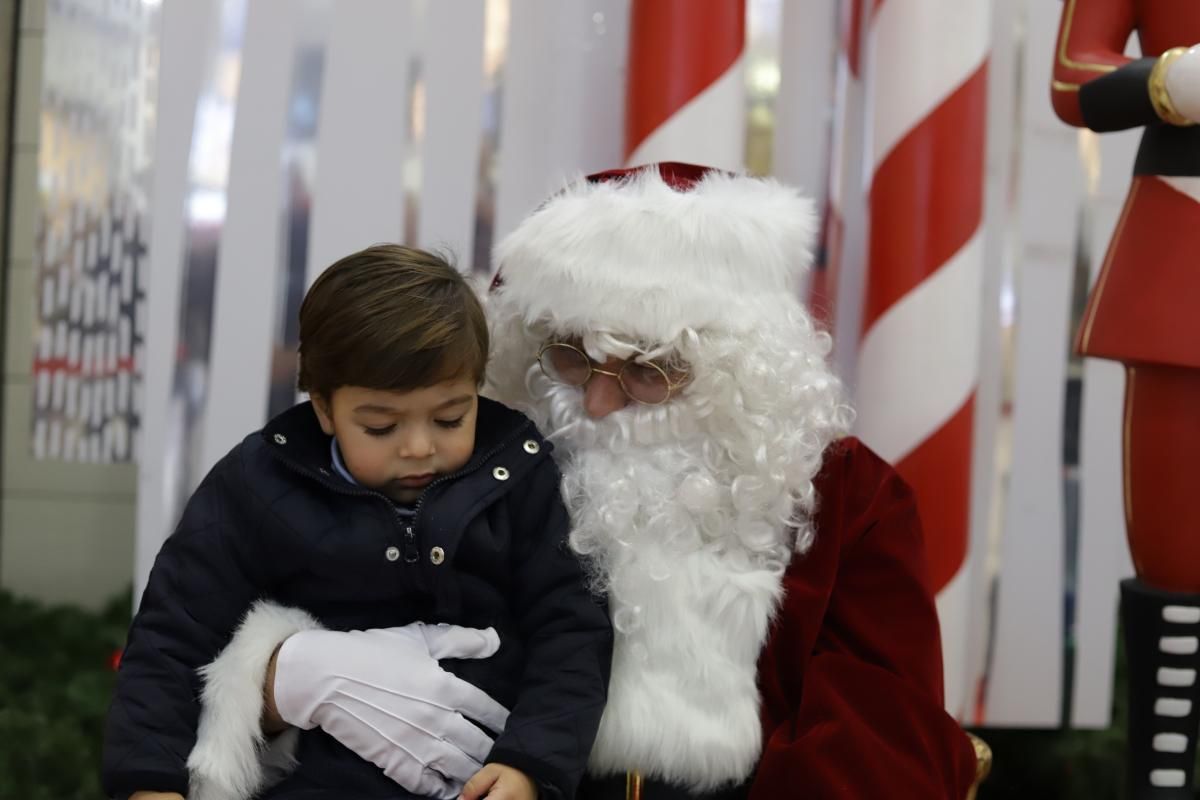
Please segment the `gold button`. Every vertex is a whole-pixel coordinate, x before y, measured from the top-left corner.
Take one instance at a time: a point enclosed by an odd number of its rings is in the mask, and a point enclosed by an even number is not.
[[[536,440],[526,440],[523,445],[524,450],[530,454],[537,454],[540,450],[540,446]]]
[[[440,547],[435,547],[431,548],[430,555],[431,562],[435,565],[440,565],[444,562],[445,556],[444,550]]]
[[[503,467],[496,467],[493,471],[493,476],[496,480],[503,481],[507,480],[509,477],[509,471]]]

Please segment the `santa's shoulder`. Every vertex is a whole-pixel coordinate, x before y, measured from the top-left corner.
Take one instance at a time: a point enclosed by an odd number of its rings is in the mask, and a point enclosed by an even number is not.
[[[823,453],[822,468],[817,478],[817,482],[841,479],[851,477],[859,481],[883,482],[892,478],[899,479],[899,475],[891,464],[858,438],[853,436],[846,436],[830,443]]]
[[[822,531],[839,530],[845,535],[853,535],[851,528],[857,528],[900,506],[911,507],[914,503],[912,490],[892,465],[859,439],[853,436],[837,439],[824,450],[821,470],[814,480],[814,487],[817,497],[816,526],[819,538]]]

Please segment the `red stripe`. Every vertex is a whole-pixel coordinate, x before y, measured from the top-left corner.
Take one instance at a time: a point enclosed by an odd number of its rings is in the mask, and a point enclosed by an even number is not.
[[[937,431],[897,464],[897,470],[915,491],[924,534],[931,590],[936,593],[946,586],[965,561],[968,545],[974,391],[960,409]]]
[[[841,48],[846,53],[848,65],[851,73],[855,78],[859,78],[861,62],[861,30],[863,11],[863,0],[843,0],[841,11],[842,15],[841,25],[842,29]]]
[[[869,202],[871,225],[868,278],[864,304],[863,328],[864,332],[888,309],[947,262],[974,234],[982,221],[986,115],[987,61],[964,83],[903,138],[875,172]]]
[[[634,0],[631,9],[627,86],[626,131],[626,159],[656,129],[728,70],[744,49],[745,0]]]
[[[126,357],[118,359],[115,369],[109,370],[105,367],[97,367],[93,361],[93,368],[86,373],[82,370],[82,362],[70,363],[66,357],[61,358],[41,359],[34,359],[33,370],[34,374],[62,372],[69,376],[100,377],[109,377],[123,373],[132,373],[134,369],[134,361],[132,357]],[[107,358],[103,361],[107,365]]]

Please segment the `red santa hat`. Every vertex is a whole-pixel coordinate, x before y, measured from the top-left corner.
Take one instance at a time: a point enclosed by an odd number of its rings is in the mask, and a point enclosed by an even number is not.
[[[652,343],[673,341],[684,329],[742,331],[795,305],[799,278],[810,264],[816,225],[813,203],[775,180],[734,174],[701,166],[671,162],[598,173],[573,183],[550,198],[499,244],[496,253],[499,270],[493,283],[494,300],[520,314],[527,323],[546,323],[558,331],[617,333]]]

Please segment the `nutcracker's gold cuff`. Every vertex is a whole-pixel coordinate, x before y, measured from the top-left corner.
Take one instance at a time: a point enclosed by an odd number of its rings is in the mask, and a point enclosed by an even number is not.
[[[1164,122],[1175,126],[1186,127],[1195,123],[1178,112],[1172,102],[1166,86],[1166,77],[1171,64],[1187,51],[1187,47],[1176,47],[1168,50],[1159,57],[1151,72],[1148,82],[1148,88],[1151,101],[1157,115]]]

